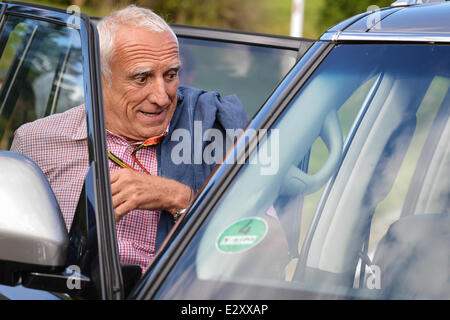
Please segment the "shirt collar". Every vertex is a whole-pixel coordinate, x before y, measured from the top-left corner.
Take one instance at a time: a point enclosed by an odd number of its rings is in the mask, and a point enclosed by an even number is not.
[[[132,143],[128,142],[128,140],[121,136],[113,133],[107,129],[106,128],[107,138],[111,138],[116,140],[125,145],[133,145],[139,146],[146,141],[146,140],[134,142]],[[170,128],[170,121],[166,128],[165,132],[168,132]]]
[[[131,143],[129,142],[123,137],[119,135],[115,134],[107,129],[106,130],[106,136],[107,140],[110,140],[115,142],[116,143],[128,146],[129,145],[139,145],[143,142],[139,141]]]

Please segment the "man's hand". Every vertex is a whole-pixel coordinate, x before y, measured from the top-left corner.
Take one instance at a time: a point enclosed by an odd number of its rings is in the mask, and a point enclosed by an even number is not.
[[[153,176],[127,169],[120,169],[110,175],[112,198],[115,211],[116,222],[132,210],[136,209],[159,210],[166,210],[173,213],[188,206],[191,199],[191,188],[176,181],[157,176]]]

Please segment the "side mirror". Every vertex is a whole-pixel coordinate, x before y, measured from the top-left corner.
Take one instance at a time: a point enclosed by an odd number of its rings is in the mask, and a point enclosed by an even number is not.
[[[63,217],[55,197],[42,171],[32,160],[18,153],[7,151],[0,151],[0,280],[0,284],[15,285],[19,283],[22,273],[31,272],[58,272],[65,269],[67,257],[67,251],[69,240]]]

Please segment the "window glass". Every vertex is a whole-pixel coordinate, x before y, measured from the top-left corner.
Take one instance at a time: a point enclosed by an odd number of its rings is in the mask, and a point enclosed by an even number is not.
[[[23,124],[56,113],[65,111],[84,102],[84,93],[81,63],[82,59],[80,37],[76,30],[42,21],[9,16],[0,36],[0,79],[1,83],[0,102],[0,149],[9,149],[16,129]]]
[[[298,53],[294,50],[280,49],[253,45],[229,43],[219,41],[201,40],[179,37],[180,49],[180,54],[183,66],[180,72],[180,85],[198,87],[206,90],[217,91],[224,95],[236,94],[243,104],[249,118],[251,118],[261,106],[279,82],[294,64]]]
[[[10,65],[11,65],[16,54],[20,44],[23,40],[24,36],[25,36],[28,25],[24,23],[18,23],[14,26],[13,24],[7,24],[4,28],[5,32],[9,32],[9,36],[6,41],[5,48],[0,60],[0,69],[2,84],[5,77]],[[11,30],[12,26],[15,29]]]
[[[232,299],[277,298],[288,290],[288,298],[354,297],[390,299],[433,298],[449,298],[448,277],[448,229],[450,221],[449,149],[450,78],[449,45],[419,45],[363,44],[337,46],[326,58],[296,96],[240,171],[194,238],[157,294],[157,298],[201,298]],[[296,167],[312,147],[312,156],[321,161],[323,165],[310,171],[308,177]],[[327,148],[323,155],[313,149],[319,136]],[[268,173],[264,157],[278,163],[276,169]],[[322,197],[308,205],[305,196]],[[333,182],[324,194],[324,187],[332,177]],[[304,215],[308,216],[308,226],[301,225]],[[345,139],[344,148],[338,141]],[[335,162],[336,153],[342,158]]]

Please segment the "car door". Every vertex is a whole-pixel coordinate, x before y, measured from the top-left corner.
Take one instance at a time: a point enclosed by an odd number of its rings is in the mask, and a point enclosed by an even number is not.
[[[27,272],[21,273],[23,288],[15,281],[9,281],[9,286],[0,287],[3,296],[26,299],[56,297],[47,292],[66,292],[67,295],[58,297],[86,297],[110,299],[123,297],[121,272],[118,259],[115,237],[115,226],[109,190],[109,175],[106,156],[102,99],[96,29],[87,16],[75,11],[68,11],[35,5],[5,2],[0,5],[1,13],[0,52],[1,105],[0,110],[0,133],[1,149],[8,150],[12,143],[15,130],[21,125],[84,104],[86,112],[85,132],[80,132],[87,137],[80,150],[88,155],[86,166],[87,170],[82,189],[80,184],[78,205],[74,214],[75,218],[70,228],[67,264],[75,268],[58,275],[62,281],[52,282],[55,275],[43,273]],[[82,284],[82,288],[68,288],[66,281],[76,268]],[[8,268],[2,269],[2,279],[8,279]],[[26,288],[43,289],[38,292]],[[64,204],[60,201],[60,207],[64,210]]]

